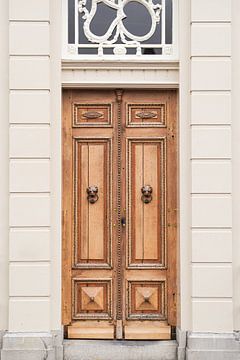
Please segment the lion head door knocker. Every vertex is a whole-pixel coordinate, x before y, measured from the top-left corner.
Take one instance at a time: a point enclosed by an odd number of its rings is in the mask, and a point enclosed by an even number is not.
[[[152,186],[148,185],[144,185],[141,189],[142,194],[142,198],[141,196],[142,201],[146,204],[150,203],[152,200],[152,193],[153,191]]]
[[[99,198],[98,193],[98,187],[95,185],[91,186],[89,186],[86,191],[88,195],[87,198],[88,202],[92,204],[96,203]]]

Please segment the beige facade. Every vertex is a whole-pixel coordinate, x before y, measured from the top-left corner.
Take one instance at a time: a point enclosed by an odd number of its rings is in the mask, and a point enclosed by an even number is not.
[[[239,103],[238,99],[240,87],[238,31],[240,9],[238,0],[179,0],[179,63],[151,64],[156,70],[148,70],[148,64],[127,64],[124,68],[107,64],[109,77],[105,84],[106,75],[102,65],[97,68],[95,63],[85,71],[86,64],[74,64],[75,71],[70,63],[63,62],[61,69],[62,19],[61,1],[51,0],[1,0],[0,30],[2,56],[0,71],[2,80],[0,87],[2,129],[0,145],[1,172],[0,243],[0,329],[12,332],[48,332],[61,330],[61,99],[61,86],[94,87],[94,80],[98,79],[97,86],[156,87],[179,87],[180,161],[179,191],[180,195],[179,278],[180,289],[179,314],[179,328],[184,331],[222,333],[232,333],[240,329],[239,244],[240,224],[239,191],[239,154],[240,150],[239,133]],[[148,82],[144,73],[149,73]]]

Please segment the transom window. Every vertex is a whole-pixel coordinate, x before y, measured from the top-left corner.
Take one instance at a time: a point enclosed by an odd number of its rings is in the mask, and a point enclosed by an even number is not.
[[[168,59],[176,58],[176,36],[175,32],[176,22],[176,0],[65,0],[65,18],[66,20],[64,24],[65,36],[63,51],[63,58],[102,57],[108,57],[110,56],[127,58],[131,57],[157,56]]]

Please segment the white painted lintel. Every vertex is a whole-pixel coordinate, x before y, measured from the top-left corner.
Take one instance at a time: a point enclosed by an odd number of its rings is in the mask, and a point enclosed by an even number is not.
[[[127,88],[178,88],[179,82],[179,67],[178,62],[160,62],[153,61],[149,62],[143,61],[134,62],[134,63],[127,61],[116,62],[108,61],[90,61],[88,62],[62,61],[62,86],[65,88],[85,88],[83,87],[106,88],[120,87]]]

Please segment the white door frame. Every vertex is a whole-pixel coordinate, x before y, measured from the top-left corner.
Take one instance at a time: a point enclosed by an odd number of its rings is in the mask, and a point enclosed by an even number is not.
[[[66,61],[62,62],[62,88],[131,88],[152,89],[156,88],[161,89],[179,89],[179,169],[179,229],[178,252],[178,286],[181,291],[178,300],[178,327],[184,330],[191,330],[191,273],[190,269],[191,249],[190,243],[191,217],[191,202],[190,195],[191,189],[190,152],[190,138],[188,95],[189,95],[187,83],[179,81],[180,72],[179,69],[179,63],[174,61],[170,62],[162,62],[156,61],[148,62],[144,61],[132,62],[124,62],[118,63],[103,60],[100,63],[95,61],[84,62],[72,61]]]

